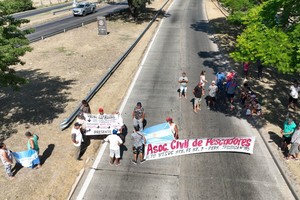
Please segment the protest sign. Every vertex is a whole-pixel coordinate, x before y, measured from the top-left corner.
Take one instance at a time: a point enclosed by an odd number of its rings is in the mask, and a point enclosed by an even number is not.
[[[255,141],[255,137],[222,137],[218,138],[209,138],[193,139],[177,140],[167,141],[163,143],[148,143],[145,147],[145,160],[151,160],[164,158],[182,155],[189,154],[197,153],[214,152],[237,152],[253,154],[253,150]]]
[[[121,115],[119,114],[106,114],[102,115],[98,114],[84,114],[86,125],[86,135],[107,135],[112,134],[113,129],[118,128],[116,129],[120,129],[123,125],[123,120]]]
[[[38,157],[37,151],[30,149],[30,150],[19,152],[12,152],[13,155],[16,161],[16,162],[20,163],[23,167],[32,168],[36,165],[40,164],[39,155]]]

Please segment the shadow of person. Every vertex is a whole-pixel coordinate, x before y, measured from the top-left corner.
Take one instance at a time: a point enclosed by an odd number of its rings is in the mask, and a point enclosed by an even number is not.
[[[80,155],[79,157],[82,157],[86,151],[91,142],[90,137],[84,136],[84,140],[83,138],[84,141],[81,146]]]
[[[42,166],[45,162],[51,155],[54,149],[55,145],[53,144],[49,144],[47,148],[48,149],[45,149],[43,153],[40,157],[40,163]]]
[[[14,167],[13,167],[11,171],[12,171],[14,177],[23,167],[21,164],[17,163],[16,163]]]
[[[282,137],[281,137],[275,133],[271,131],[268,131],[268,133],[270,137],[271,141],[269,141],[269,143],[273,142],[277,145],[278,149],[281,149],[283,140]],[[283,155],[287,155],[288,153],[288,148],[284,148],[286,149],[282,149],[282,153]]]
[[[195,98],[193,98],[189,101],[193,104],[192,105],[193,110],[194,110],[195,102]]]
[[[120,159],[124,158],[123,157],[124,151],[128,151],[128,148],[123,144],[124,145],[120,145]]]

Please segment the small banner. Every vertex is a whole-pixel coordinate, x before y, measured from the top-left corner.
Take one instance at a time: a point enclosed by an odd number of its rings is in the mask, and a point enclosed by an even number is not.
[[[195,139],[175,140],[169,141],[162,143],[147,143],[145,146],[145,160],[151,160],[164,158],[183,155],[196,153],[217,152],[237,152],[244,153],[253,154],[253,150],[255,141],[255,137],[222,137],[218,138],[209,138]]]
[[[32,168],[36,165],[40,164],[39,155],[38,157],[37,151],[31,149],[31,150],[24,151],[20,152],[12,152],[13,155],[16,161],[16,162],[20,163],[23,167]]]
[[[86,135],[107,135],[112,134],[113,129],[118,128],[116,129],[120,129],[123,125],[123,120],[121,115],[119,114],[106,114],[102,115],[98,114],[84,114],[86,125]]]

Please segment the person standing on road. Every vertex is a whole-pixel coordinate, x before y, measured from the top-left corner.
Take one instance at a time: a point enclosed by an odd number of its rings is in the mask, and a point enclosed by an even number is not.
[[[179,98],[181,98],[184,93],[184,97],[187,98],[187,89],[188,77],[187,77],[185,72],[183,72],[181,77],[180,77],[178,81],[180,84],[180,91]]]
[[[224,85],[224,84],[226,81],[226,77],[224,72],[223,70],[225,69],[220,68],[216,75],[216,78],[215,78],[217,86],[220,92],[221,90],[222,92]]]
[[[218,89],[218,88],[215,83],[215,81],[212,81],[212,82],[208,89],[209,93],[207,101],[208,101],[208,109],[213,108],[215,106],[216,100],[216,96]]]
[[[110,159],[109,164],[112,165],[115,163],[116,166],[119,166],[120,164],[120,146],[123,142],[119,136],[116,134],[118,134],[118,130],[114,130],[113,133],[114,134],[109,135],[105,138],[103,142],[109,142],[110,144]]]
[[[201,110],[201,99],[204,94],[204,90],[202,86],[202,83],[198,83],[198,84],[194,89],[193,93],[195,97],[194,100],[194,111],[196,114],[198,110]]]
[[[202,83],[202,86],[204,89],[205,83],[207,83],[207,81],[205,77],[206,73],[207,72],[203,70],[202,72],[201,70],[200,77],[200,83]]]
[[[133,158],[132,163],[136,165],[138,157],[140,158],[140,162],[141,164],[145,162],[146,160],[144,158],[144,146],[146,143],[146,139],[143,133],[139,131],[137,127],[134,127],[134,130],[132,134],[131,133],[131,138],[133,146]]]
[[[288,161],[292,155],[294,157],[297,162],[298,158],[299,151],[300,139],[300,124],[299,122],[297,130],[293,133],[291,140],[291,144],[292,144],[291,148],[290,148],[288,156],[286,158]]]
[[[27,138],[28,139],[27,146],[29,150],[31,149],[36,151],[38,156],[39,156],[39,147],[38,142],[39,138],[38,135],[34,134],[30,133],[32,132],[27,131],[25,134],[25,135]],[[36,169],[40,168],[41,166],[41,164],[38,164],[36,167]]]
[[[80,125],[77,121],[74,125],[73,129],[72,127],[71,135],[72,141],[74,145],[75,149],[74,150],[74,155],[76,160],[80,160],[81,152],[82,149],[81,148],[83,140],[82,134],[80,128],[81,130],[81,123]]]
[[[145,118],[145,114],[144,109],[141,102],[138,102],[132,113],[133,125],[134,127],[139,126],[139,131],[142,131],[144,127],[143,128],[143,123]]]
[[[169,123],[170,127],[175,139],[179,139],[179,131],[177,125],[174,123],[172,118],[171,117],[167,117],[169,118],[166,118],[166,121]]]
[[[231,105],[231,106],[233,105],[233,101],[237,87],[238,87],[238,83],[235,77],[233,78],[227,83],[226,88],[227,98],[229,102]]]
[[[282,138],[282,142],[281,149],[284,151],[291,142],[291,138],[294,131],[296,127],[296,125],[293,120],[293,119],[290,118],[288,119],[284,122],[283,129],[281,131]]]
[[[13,179],[14,177],[12,171],[13,160],[13,156],[10,150],[8,149],[7,148],[5,144],[4,143],[0,143],[0,157],[3,164],[6,172],[9,177],[9,179]]]

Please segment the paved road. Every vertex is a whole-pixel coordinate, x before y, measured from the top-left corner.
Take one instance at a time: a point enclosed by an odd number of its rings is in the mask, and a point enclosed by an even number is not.
[[[26,36],[30,41],[37,39],[35,38],[48,37],[58,32],[62,32],[65,28],[67,30],[74,26],[79,25],[82,23],[85,23],[94,19],[98,16],[105,16],[111,13],[124,9],[128,7],[128,3],[121,3],[119,4],[114,4],[106,6],[102,8],[98,8],[95,13],[87,15],[84,17],[75,17],[72,15],[53,21],[42,24],[33,27],[31,27],[35,29],[35,32]]]
[[[41,8],[33,10],[22,12],[13,14],[12,16],[17,19],[26,18],[36,15],[40,14],[54,10],[60,9],[62,8],[71,6],[74,3],[68,3],[64,4],[61,4],[47,7],[43,8]]]
[[[138,165],[134,165],[130,162],[132,153],[131,148],[130,137],[127,136],[126,146],[128,150],[124,152],[121,166],[115,167],[108,164],[109,151],[107,147],[102,158],[96,169],[87,190],[84,194],[83,199],[102,199],[106,200],[119,199],[133,200],[148,199],[220,199],[224,200],[239,199],[294,199],[286,184],[281,176],[257,131],[249,126],[245,121],[237,118],[230,112],[222,108],[217,111],[211,111],[206,108],[203,101],[201,113],[193,114],[190,100],[192,96],[192,87],[196,85],[199,80],[200,70],[207,70],[207,80],[212,80],[214,72],[213,63],[219,54],[209,35],[207,18],[204,10],[205,0],[175,0],[167,14],[150,49],[139,75],[123,111],[123,115],[130,132],[132,123],[130,114],[137,101],[142,102],[147,114],[148,126],[163,122],[167,116],[173,117],[179,126],[181,138],[193,138],[227,136],[257,136],[253,155],[234,153],[216,153],[196,154],[151,161]],[[188,99],[179,100],[176,91],[178,87],[177,80],[182,71],[186,71],[190,81]],[[84,180],[82,180],[72,199],[76,199]]]

